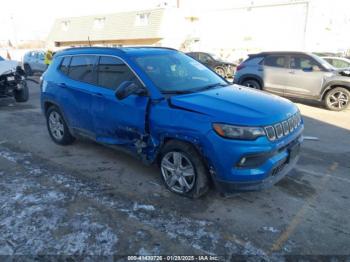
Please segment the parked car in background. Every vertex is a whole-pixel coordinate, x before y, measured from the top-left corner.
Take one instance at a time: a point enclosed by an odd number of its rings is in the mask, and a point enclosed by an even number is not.
[[[325,60],[329,63],[336,68],[341,69],[349,69],[350,67],[350,59],[339,57],[323,57],[321,58]]]
[[[29,92],[25,78],[25,74],[18,61],[8,60],[5,59],[0,56],[0,98],[10,97],[14,97],[17,102],[26,102],[29,98]]]
[[[298,108],[291,102],[280,97],[236,85],[231,85],[205,66],[188,56],[173,49],[149,47],[127,48],[94,48],[68,49],[57,53],[43,77],[41,85],[41,95],[42,109],[46,117],[49,134],[54,142],[61,145],[71,144],[75,138],[81,136],[90,138],[98,142],[127,149],[146,163],[156,163],[160,165],[162,179],[170,191],[190,197],[198,197],[206,193],[212,180],[223,191],[261,189],[272,185],[284,177],[296,164],[302,139],[303,123]]]
[[[213,54],[202,52],[190,52],[186,54],[188,55],[205,65],[213,70],[222,77],[225,78],[231,77],[234,75],[235,69],[237,65],[233,63],[223,61],[222,59]]]
[[[327,62],[316,55],[302,52],[264,52],[252,55],[237,67],[234,82],[241,85],[264,90],[280,95],[290,97],[297,97],[321,101],[323,101],[326,107],[331,110],[340,111],[345,109],[349,106],[350,96],[350,72],[346,70],[338,70]]]
[[[36,72],[41,73],[42,73],[46,70],[47,66],[45,63],[45,51],[30,51],[26,53],[25,54],[23,58],[23,66],[24,70],[28,76],[34,75],[32,74]]]

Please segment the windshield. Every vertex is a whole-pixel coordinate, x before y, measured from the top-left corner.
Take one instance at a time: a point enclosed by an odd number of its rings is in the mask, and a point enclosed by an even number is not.
[[[0,61],[4,61],[4,60],[0,55]]]
[[[180,53],[165,54],[161,54],[141,56],[134,58],[135,61],[143,70],[162,93],[187,93],[194,92],[226,85],[228,85],[227,82],[203,65],[195,60],[184,54]]]

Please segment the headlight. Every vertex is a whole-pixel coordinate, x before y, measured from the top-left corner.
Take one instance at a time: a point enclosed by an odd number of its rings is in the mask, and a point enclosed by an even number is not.
[[[216,132],[219,135],[223,137],[233,139],[250,140],[254,140],[259,137],[261,136],[265,136],[265,132],[263,128],[259,127],[250,127],[236,126],[225,124],[215,123],[214,125],[213,123],[213,128]]]

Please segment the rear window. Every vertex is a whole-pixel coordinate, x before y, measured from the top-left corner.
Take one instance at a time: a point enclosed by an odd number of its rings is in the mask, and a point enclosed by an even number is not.
[[[68,75],[69,70],[69,66],[71,58],[72,57],[65,57],[62,61],[61,65],[60,65],[59,69],[63,74]]]
[[[267,56],[264,60],[264,65],[273,67],[277,67],[284,68],[286,64],[286,57],[284,56],[272,55],[274,56]]]
[[[87,83],[94,84],[96,83],[96,79],[94,71],[94,66],[96,63],[97,57],[92,55],[79,55],[81,56],[76,56],[72,57],[71,62],[69,67],[69,71],[68,76],[73,79],[79,81]]]

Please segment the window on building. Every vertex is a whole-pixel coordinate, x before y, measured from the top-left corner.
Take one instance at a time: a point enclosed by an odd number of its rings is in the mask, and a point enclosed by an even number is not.
[[[270,55],[272,56],[267,56],[264,60],[264,65],[269,66],[275,67],[279,67],[281,68],[285,67],[286,63],[286,58],[285,56],[275,55]]]
[[[140,13],[136,15],[136,23],[134,23],[138,26],[145,26],[149,24],[149,19],[150,13]]]
[[[124,62],[119,59],[114,57],[102,56],[99,62],[97,72],[98,70],[98,85],[107,88],[114,90],[124,81],[132,81],[139,82],[135,75]]]
[[[105,19],[104,17],[102,18],[95,18],[94,21],[93,28],[98,30],[99,29],[103,29],[105,24]]]
[[[62,21],[61,24],[61,29],[64,31],[68,31],[70,23],[70,21]]]
[[[82,55],[80,56],[76,56],[72,57],[69,69],[69,77],[75,80],[92,84],[96,84],[96,79],[94,71],[94,66],[98,57],[91,55]]]

